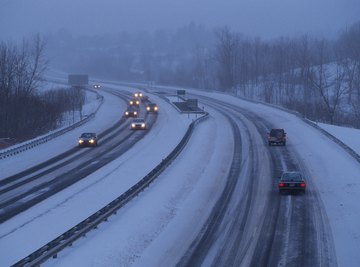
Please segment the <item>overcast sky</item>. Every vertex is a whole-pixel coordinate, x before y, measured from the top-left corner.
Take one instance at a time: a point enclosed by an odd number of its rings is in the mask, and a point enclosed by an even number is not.
[[[317,34],[332,37],[341,29],[360,20],[360,0],[0,0],[0,39],[7,40],[22,37],[31,33],[55,31],[62,28],[66,29],[75,34],[81,33],[88,34],[115,33],[123,30],[132,31],[176,28],[192,22],[204,25],[210,28],[228,25],[232,29],[251,36],[259,36],[263,38],[271,38],[281,36],[292,36],[304,33]]]

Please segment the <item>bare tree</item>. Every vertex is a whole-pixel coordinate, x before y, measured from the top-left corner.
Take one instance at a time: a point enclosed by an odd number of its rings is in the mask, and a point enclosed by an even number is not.
[[[336,46],[337,52],[337,56],[341,59],[340,63],[346,74],[345,81],[347,85],[348,89],[348,96],[347,100],[353,109],[353,113],[358,122],[360,119],[360,48],[360,22],[342,32],[340,36]]]
[[[329,49],[328,45],[325,40],[321,40],[318,44],[318,50],[317,65],[311,68],[311,72],[309,76],[310,81],[313,87],[319,94],[325,106],[327,114],[328,119],[331,124],[334,124],[334,119],[342,97],[347,90],[346,86],[344,85],[344,81],[345,73],[339,64],[330,63],[328,62],[329,56]]]
[[[46,66],[46,62],[44,58],[44,50],[45,44],[38,34],[31,42],[23,41],[22,45],[17,45],[10,43],[0,42],[0,109],[0,136],[10,137],[16,137],[30,135],[36,131],[36,124],[30,125],[32,120],[29,116],[36,110],[42,107],[38,102],[36,94],[36,89],[44,71]],[[37,120],[41,120],[39,116]]]
[[[232,33],[228,27],[224,27],[216,31],[216,36],[218,42],[216,46],[215,58],[219,64],[218,76],[220,84],[222,90],[226,90],[235,87],[236,83],[236,73],[235,73],[237,61],[237,55],[239,44],[239,37],[236,33]]]
[[[213,75],[211,66],[213,62],[213,60],[212,56],[210,53],[207,48],[196,47],[194,54],[194,60],[195,62],[193,71],[194,79],[193,77],[194,82],[194,86],[205,89],[214,89],[214,85],[215,81],[214,82]]]
[[[43,74],[47,67],[48,61],[44,58],[45,41],[41,38],[39,34],[35,35],[32,41],[29,45],[27,42],[24,45],[25,52],[23,53],[26,54],[26,50],[29,51],[28,56],[27,63],[27,67],[25,85],[25,91],[33,92],[31,90],[36,90],[38,86],[38,82],[43,79]]]

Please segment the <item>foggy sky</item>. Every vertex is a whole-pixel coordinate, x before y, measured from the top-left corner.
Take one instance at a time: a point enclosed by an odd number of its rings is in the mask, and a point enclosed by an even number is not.
[[[281,36],[292,36],[305,33],[318,34],[328,37],[332,37],[340,30],[360,20],[360,0],[0,0],[0,40],[8,40],[22,38],[27,35],[37,33],[55,32],[61,29],[66,29],[75,35],[80,34],[98,34],[117,33],[121,31],[137,31],[163,29],[174,29],[193,22],[211,28],[227,25],[233,30],[252,36],[259,36],[263,38],[271,38]]]

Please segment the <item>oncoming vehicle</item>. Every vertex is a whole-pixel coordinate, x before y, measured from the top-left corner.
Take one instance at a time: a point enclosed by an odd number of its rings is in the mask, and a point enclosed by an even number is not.
[[[134,118],[131,124],[131,129],[134,130],[145,130],[146,128],[146,124],[144,119],[140,118],[136,118],[135,120]]]
[[[274,144],[278,145],[282,145],[285,146],[286,144],[286,134],[284,130],[285,129],[272,129],[268,135],[268,145],[270,146]]]
[[[94,147],[97,146],[98,142],[98,139],[96,133],[82,133],[80,137],[78,139],[78,145],[79,147],[92,146]]]
[[[295,192],[301,192],[305,195],[306,185],[305,179],[303,176],[300,172],[296,171],[293,171],[289,172],[284,172],[280,178],[279,177],[278,185],[279,193],[290,192],[290,193]]]
[[[129,106],[125,112],[125,116],[128,117],[137,117],[139,112],[138,113],[138,109],[132,106]]]
[[[96,89],[100,89],[101,87],[101,85],[99,84],[95,84],[94,87]]]
[[[158,106],[154,103],[148,103],[146,106],[146,110],[148,113],[152,112],[157,113],[158,111]]]
[[[140,92],[134,92],[133,97],[136,98],[140,98],[144,95]]]
[[[139,106],[140,104],[140,100],[136,99],[133,99],[129,100],[129,105],[132,106]]]

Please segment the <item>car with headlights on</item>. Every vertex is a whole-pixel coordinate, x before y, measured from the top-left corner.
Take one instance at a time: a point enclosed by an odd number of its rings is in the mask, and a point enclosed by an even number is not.
[[[128,106],[139,106],[140,104],[140,100],[138,99],[130,99],[128,104],[130,105]]]
[[[78,146],[81,147],[85,147],[90,146],[94,147],[97,146],[98,142],[98,139],[96,133],[82,133],[80,137],[78,139]]]
[[[129,106],[124,113],[125,115],[125,117],[138,117],[139,111],[136,107],[130,106]]]
[[[131,123],[131,129],[134,130],[145,130],[146,128],[146,123],[144,119],[140,118],[135,118]]]
[[[154,103],[149,103],[147,104],[146,105],[146,109],[147,113],[152,113],[150,112],[154,113],[157,113],[158,111],[158,106]]]
[[[304,194],[305,194],[306,186],[306,182],[304,177],[301,172],[295,171],[291,171],[289,172],[285,172],[279,177],[278,184],[279,194],[286,193],[300,192]]]
[[[101,85],[99,84],[95,84],[94,87],[96,89],[100,89],[101,87]]]
[[[140,92],[134,92],[133,95],[134,98],[139,98],[143,97],[143,94]]]

